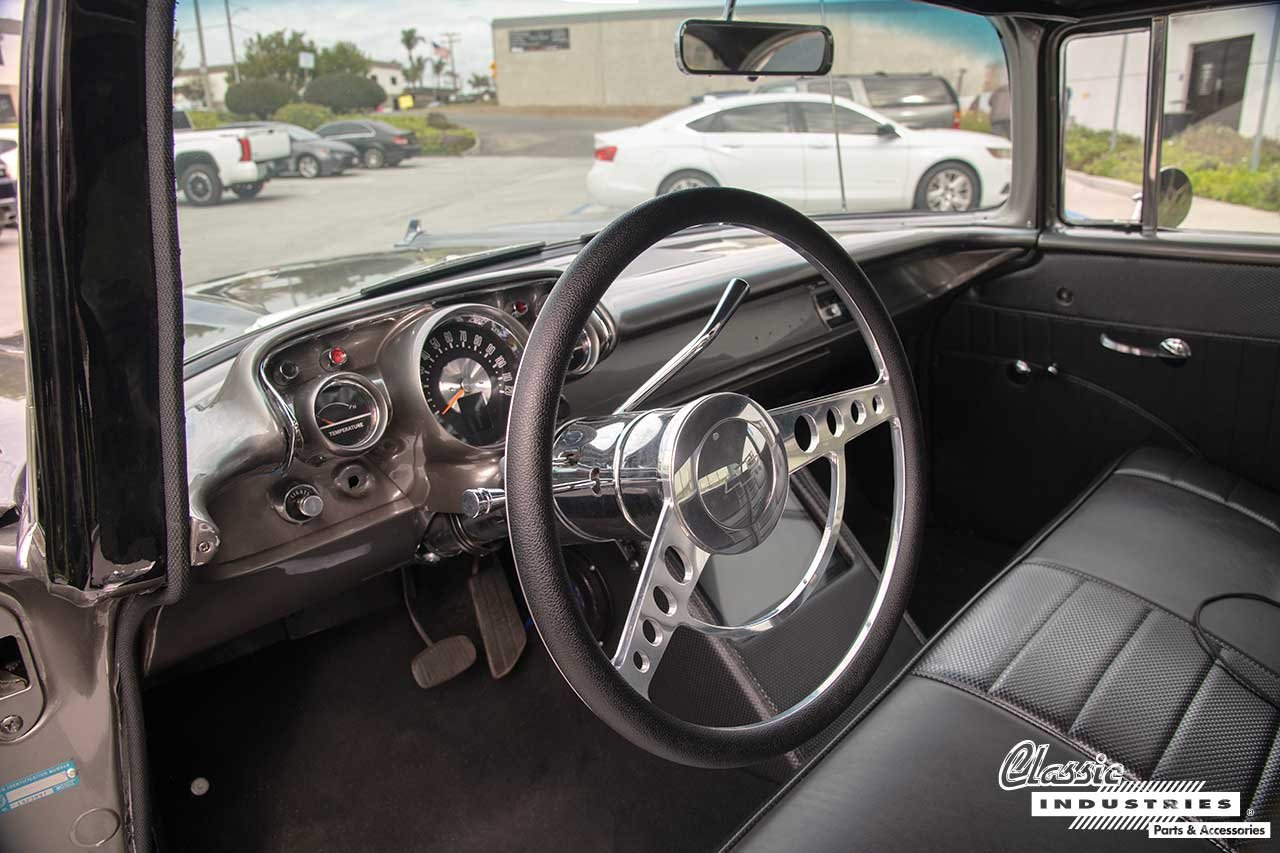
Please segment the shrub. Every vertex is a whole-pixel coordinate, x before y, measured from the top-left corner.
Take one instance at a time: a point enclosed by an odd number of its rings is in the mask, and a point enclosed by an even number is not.
[[[959,129],[976,132],[991,133],[991,121],[989,113],[979,110],[969,110],[961,115]]]
[[[188,110],[187,114],[194,130],[208,130],[215,129],[228,122],[236,120],[237,117],[228,112],[223,112],[208,110]]]
[[[430,127],[442,130],[448,130],[457,127],[443,113],[432,111],[427,114],[426,119],[426,124]]]
[[[385,101],[386,93],[377,83],[364,77],[347,73],[335,73],[316,77],[307,87],[304,94],[304,101],[325,106],[336,112],[341,112],[372,109]]]
[[[296,125],[311,130],[333,119],[333,112],[327,107],[321,105],[303,102],[288,103],[276,111],[273,116],[274,120]]]
[[[265,120],[295,97],[295,93],[287,83],[273,79],[244,80],[228,88],[225,99],[228,110],[237,114],[254,116]]]

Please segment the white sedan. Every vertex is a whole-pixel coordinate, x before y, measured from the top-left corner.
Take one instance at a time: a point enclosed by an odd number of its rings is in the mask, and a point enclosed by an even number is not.
[[[595,135],[595,160],[586,180],[593,201],[610,208],[627,208],[656,195],[686,188],[723,185],[751,189],[776,198],[809,213],[837,212],[842,209],[834,125],[837,121],[847,210],[854,212],[887,212],[913,209],[946,212],[997,206],[1007,197],[1011,178],[1011,145],[999,136],[951,129],[911,130],[851,101],[826,95],[792,93],[748,95],[706,102],[668,114],[647,124]]]

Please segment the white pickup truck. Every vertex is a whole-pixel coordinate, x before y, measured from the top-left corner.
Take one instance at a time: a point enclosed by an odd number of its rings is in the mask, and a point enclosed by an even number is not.
[[[226,128],[211,130],[193,130],[185,114],[174,111],[174,150],[176,183],[188,202],[198,206],[210,206],[219,202],[225,189],[229,188],[240,198],[251,198],[257,195],[274,172],[273,161],[286,161],[290,154],[290,141],[286,132],[272,127]]]

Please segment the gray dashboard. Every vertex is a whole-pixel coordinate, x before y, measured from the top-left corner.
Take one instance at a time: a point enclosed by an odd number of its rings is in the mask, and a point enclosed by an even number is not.
[[[466,275],[303,316],[260,333],[229,360],[187,378],[188,469],[193,523],[193,573],[197,588],[180,607],[188,611],[230,610],[234,615],[183,620],[184,631],[173,629],[175,614],[162,612],[150,631],[149,664],[159,668],[411,559],[433,516],[459,512],[464,489],[501,486],[502,442],[473,447],[451,435],[430,405],[420,377],[424,341],[439,316],[479,310],[523,345],[547,295],[571,254],[488,273]],[[567,418],[608,412],[693,335],[730,277],[746,277],[753,291],[723,334],[654,401],[666,405],[715,389],[747,388],[764,377],[783,375],[843,357],[857,333],[832,291],[798,255],[770,239],[738,228],[677,235],[644,254],[614,282],[591,321],[592,356],[565,385],[562,415]],[[1020,238],[943,229],[837,235],[864,264],[884,302],[896,315],[933,301],[1022,252]],[[319,387],[343,375],[369,390],[381,405],[375,439],[342,449],[325,440],[309,411]],[[288,490],[303,483],[324,507],[312,517],[292,518],[284,510]],[[336,348],[346,357],[340,366],[328,360]]]

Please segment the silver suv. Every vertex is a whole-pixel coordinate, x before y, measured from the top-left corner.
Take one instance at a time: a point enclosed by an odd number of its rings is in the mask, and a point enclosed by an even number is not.
[[[870,107],[883,115],[911,128],[953,128],[959,126],[960,106],[955,90],[947,80],[935,74],[890,74],[879,73],[866,75],[832,75],[820,78],[805,78],[761,84],[754,89],[754,93],[785,93],[796,92],[827,93],[833,91],[836,95]]]

